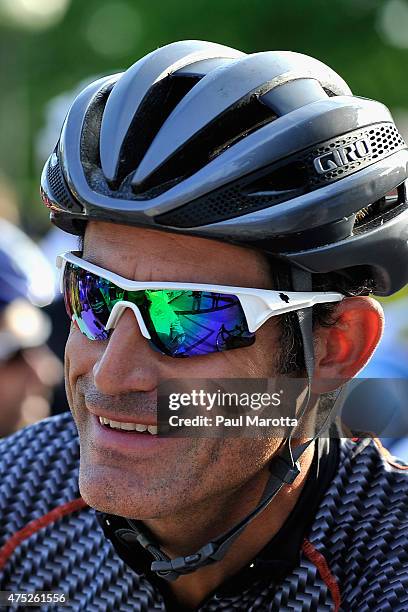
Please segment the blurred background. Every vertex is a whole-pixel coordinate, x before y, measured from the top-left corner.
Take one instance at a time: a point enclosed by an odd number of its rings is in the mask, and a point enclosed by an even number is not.
[[[41,249],[52,266],[56,252],[75,247],[75,239],[62,233],[49,232],[48,214],[38,197],[39,175],[45,160],[57,141],[62,121],[73,98],[83,86],[98,76],[121,71],[141,56],[157,47],[179,39],[196,38],[219,42],[249,52],[276,49],[288,49],[312,55],[327,63],[344,77],[355,94],[382,101],[389,107],[403,136],[408,140],[408,86],[406,82],[408,59],[408,0],[293,0],[286,2],[255,0],[196,0],[192,2],[185,0],[63,0],[0,0],[0,217],[21,227]],[[388,380],[408,378],[408,287],[397,296],[383,301],[389,320],[383,346],[362,376],[382,377]],[[67,325],[59,316],[59,308],[50,295],[36,303],[43,307],[45,302],[51,302],[46,313],[54,327],[47,344],[61,360]],[[54,400],[50,399],[51,411],[66,409],[61,386]],[[398,391],[392,395],[403,413],[405,400]],[[379,409],[377,396],[375,392],[368,403],[375,412]],[[405,419],[402,424],[408,432]]]

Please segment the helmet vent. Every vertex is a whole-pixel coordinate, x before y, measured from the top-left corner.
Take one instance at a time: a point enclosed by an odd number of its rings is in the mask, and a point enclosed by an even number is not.
[[[57,155],[55,154],[51,157],[55,159],[55,164],[48,163],[47,174],[47,178],[50,189],[50,193],[46,195],[51,197],[51,201],[56,201],[58,205],[66,210],[74,212],[82,212],[83,210],[82,206],[72,198],[65,182]]]
[[[300,162],[292,162],[284,165],[272,171],[269,170],[265,176],[250,183],[244,190],[248,195],[254,196],[263,195],[276,196],[279,192],[288,191],[293,191],[300,192],[295,194],[303,193],[308,190],[309,177],[306,165]]]
[[[167,188],[169,183],[172,185],[184,179],[198,171],[214,158],[235,143],[265,124],[269,123],[277,118],[275,113],[259,100],[258,96],[252,95],[244,100],[240,100],[239,104],[231,107],[197,133],[182,149],[178,151],[144,182],[133,189],[134,193],[150,197],[154,196]]]
[[[331,90],[325,87],[323,87],[323,88],[325,92],[329,97],[333,97],[337,95],[339,95],[335,93]]]
[[[99,148],[99,141],[95,146],[95,134],[100,134],[102,119],[104,110],[110,93],[115,83],[110,82],[99,91],[90,104],[88,109],[85,115],[81,137],[80,148],[81,159],[85,172],[101,166]]]
[[[395,209],[397,207],[406,202],[406,196],[405,185],[404,183],[391,190],[383,197],[371,204],[358,211],[356,215],[353,231],[357,230],[357,232],[364,230],[364,226],[378,219],[384,219],[384,214]]]
[[[308,176],[306,168],[303,163],[293,162],[274,169],[263,170],[263,176],[256,178],[252,177],[252,183],[247,177],[225,189],[218,190],[207,196],[200,198],[173,211],[161,215],[155,218],[158,223],[176,227],[193,227],[232,218],[271,206],[298,196],[308,191]]]
[[[169,76],[162,79],[152,87],[142,103],[130,126],[122,146],[116,180],[110,184],[111,188],[117,189],[128,175],[135,170],[164,122],[176,106],[201,78],[199,75],[182,76]]]

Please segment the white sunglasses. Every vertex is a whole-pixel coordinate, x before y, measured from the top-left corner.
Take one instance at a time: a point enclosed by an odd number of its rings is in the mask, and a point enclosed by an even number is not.
[[[270,317],[310,307],[316,304],[342,301],[344,295],[334,292],[291,292],[208,284],[164,282],[142,282],[128,279],[89,262],[79,257],[79,253],[68,252],[57,257],[57,266],[61,271],[61,291],[64,295],[68,315],[89,340],[107,340],[110,330],[115,327],[127,307],[134,312],[142,334],[156,350],[173,357],[182,357],[207,354],[252,345],[255,341],[255,333]]]

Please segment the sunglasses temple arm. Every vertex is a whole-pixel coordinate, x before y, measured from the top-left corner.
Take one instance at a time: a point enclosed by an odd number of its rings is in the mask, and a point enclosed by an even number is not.
[[[295,299],[291,296],[282,292],[279,295],[280,301],[265,300],[257,296],[239,296],[240,302],[246,317],[249,331],[255,332],[271,317],[311,307],[316,304],[322,303],[337,302],[342,300],[345,297],[339,293],[328,293],[312,294],[309,292],[303,294],[298,292]]]

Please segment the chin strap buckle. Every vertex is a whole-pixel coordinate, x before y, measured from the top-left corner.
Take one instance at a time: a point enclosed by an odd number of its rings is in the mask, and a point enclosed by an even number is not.
[[[153,561],[151,565],[151,570],[163,578],[169,581],[174,581],[180,576],[196,570],[212,562],[213,556],[219,548],[213,543],[209,543],[200,549],[197,553],[183,557],[178,557],[174,559],[160,560]]]
[[[300,473],[300,469],[299,462],[295,462],[295,463],[291,465],[281,456],[277,456],[271,463],[269,468],[271,473],[282,482],[286,484],[292,484],[297,477]]]

